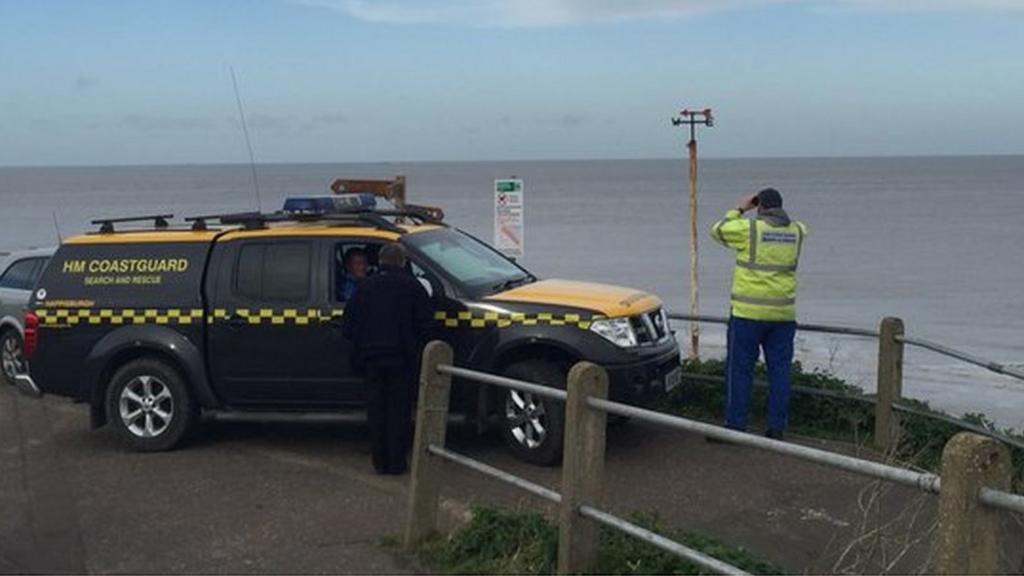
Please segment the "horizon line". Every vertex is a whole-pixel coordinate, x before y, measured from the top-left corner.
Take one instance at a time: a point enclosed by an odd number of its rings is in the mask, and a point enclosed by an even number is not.
[[[472,164],[529,162],[533,163],[552,162],[595,162],[618,161],[686,161],[684,156],[672,157],[589,157],[493,159],[451,160],[380,160],[358,161],[282,161],[256,162],[255,166],[312,165],[328,165],[341,164],[360,165],[389,164]],[[850,155],[735,156],[701,156],[699,160],[716,161],[809,160],[831,160],[860,159],[864,160],[944,158],[1012,158],[1024,156],[1024,151],[1015,153],[970,153],[960,154],[940,153],[936,154]],[[250,162],[189,162],[92,164],[78,163],[56,164],[0,164],[0,169],[90,168],[120,168],[250,166]]]

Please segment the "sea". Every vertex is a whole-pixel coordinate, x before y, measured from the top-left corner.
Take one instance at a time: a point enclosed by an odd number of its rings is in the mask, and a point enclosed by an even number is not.
[[[907,333],[1001,363],[1024,366],[1024,156],[792,159],[706,159],[699,164],[699,305],[701,314],[727,316],[732,254],[711,241],[706,230],[743,196],[771,185],[782,192],[788,212],[810,228],[799,270],[799,320],[874,329],[886,315],[904,319]],[[514,177],[525,180],[525,252],[520,262],[540,277],[575,279],[632,286],[657,293],[672,312],[689,310],[689,223],[687,165],[680,159],[633,160],[257,164],[258,194],[249,164],[98,167],[0,167],[0,250],[54,245],[60,237],[95,229],[90,219],[170,212],[178,216],[279,208],[287,196],[325,194],[332,179],[407,176],[409,202],[443,207],[448,222],[490,242],[493,237],[495,179]],[[906,352],[904,393],[954,415],[982,412],[1002,427],[1024,430],[1024,382],[913,347]],[[871,339],[800,333],[795,356],[807,367],[832,371],[872,393],[878,344]],[[709,323],[701,328],[701,354],[708,357],[724,357],[725,329]],[[687,349],[689,324],[678,324],[680,343]]]

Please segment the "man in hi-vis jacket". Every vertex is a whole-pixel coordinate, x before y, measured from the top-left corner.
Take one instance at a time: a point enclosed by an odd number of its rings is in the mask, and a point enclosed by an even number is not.
[[[723,219],[712,226],[710,234],[715,241],[737,252],[731,291],[726,373],[726,427],[744,432],[748,425],[754,365],[763,349],[769,380],[768,410],[766,437],[781,439],[787,426],[791,368],[796,324],[797,267],[807,230],[804,224],[791,219],[784,209],[781,193],[772,188],[767,188],[754,195],[743,198],[736,208],[728,211]],[[755,208],[756,216],[748,219],[742,216]]]

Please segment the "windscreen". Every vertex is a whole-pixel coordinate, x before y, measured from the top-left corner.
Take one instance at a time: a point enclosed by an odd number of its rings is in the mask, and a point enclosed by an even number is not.
[[[403,238],[403,242],[411,246],[431,261],[474,296],[478,296],[502,291],[533,280],[534,276],[487,245],[468,235],[453,229],[440,229],[433,231],[409,235]]]

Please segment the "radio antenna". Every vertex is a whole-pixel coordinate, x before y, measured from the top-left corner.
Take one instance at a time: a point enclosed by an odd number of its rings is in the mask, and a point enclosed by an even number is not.
[[[252,180],[256,199],[257,211],[262,213],[261,198],[255,160],[247,125],[246,119],[239,92],[235,72],[233,66],[229,66],[234,93],[242,127],[243,133],[249,156]]]
[[[58,241],[58,245],[62,245],[63,241],[62,234],[60,228],[56,211],[52,211],[52,216]]]

